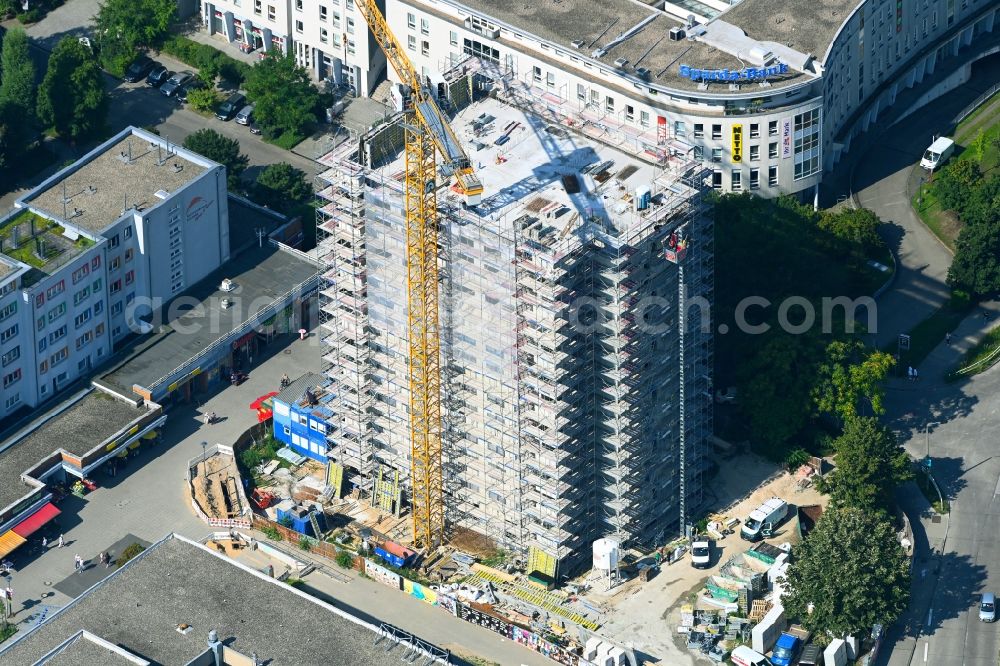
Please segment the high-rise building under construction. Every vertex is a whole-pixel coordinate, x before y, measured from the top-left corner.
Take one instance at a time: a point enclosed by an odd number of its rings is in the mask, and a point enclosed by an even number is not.
[[[713,285],[712,224],[700,198],[706,174],[683,142],[652,149],[641,141],[608,140],[609,133],[583,113],[553,113],[541,92],[470,59],[448,73],[436,88],[441,104],[455,113],[452,126],[471,157],[485,190],[481,204],[469,208],[439,181],[440,315],[444,499],[447,524],[483,533],[499,546],[533,559],[535,568],[568,572],[589,560],[592,541],[609,535],[628,543],[656,543],[676,532],[702,497],[703,450],[711,429],[712,335],[708,324]],[[410,467],[406,249],[401,126],[392,120],[346,142],[321,159],[327,167],[318,184],[317,255],[327,266],[320,304],[324,367],[336,414],[329,430],[330,460],[379,506],[390,511],[406,505]]]

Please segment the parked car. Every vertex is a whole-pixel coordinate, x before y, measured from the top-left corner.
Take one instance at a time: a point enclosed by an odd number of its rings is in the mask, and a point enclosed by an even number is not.
[[[145,55],[140,55],[126,70],[123,78],[125,82],[132,83],[143,80],[153,69],[160,65]]]
[[[788,514],[788,504],[779,498],[774,497],[764,503],[750,514],[744,521],[740,534],[742,540],[755,541],[769,537],[771,532]]]
[[[982,594],[979,610],[979,620],[985,622],[994,622],[996,619],[996,603],[994,593],[989,592]]]
[[[179,88],[176,94],[177,99],[183,103],[187,103],[188,95],[191,91],[203,89],[207,87],[204,81],[197,77],[193,77]]]
[[[251,134],[256,135],[262,135],[262,129],[256,122],[252,122],[249,126],[249,130]]]
[[[160,88],[161,93],[169,97],[173,97],[183,85],[189,81],[194,76],[192,72],[188,71],[182,71],[184,72],[179,72],[170,77]]]
[[[228,98],[218,107],[216,115],[218,119],[225,121],[229,121],[244,107],[246,100],[245,96],[240,93],[234,93]]]
[[[235,118],[236,123],[243,125],[251,125],[252,121],[252,114],[254,109],[254,105],[245,105],[237,114]]]
[[[709,568],[711,561],[711,543],[706,539],[697,539],[692,542],[691,553],[691,563],[694,568]]]
[[[165,66],[159,65],[152,70],[146,77],[146,84],[157,89],[166,82],[175,72],[168,70]]]

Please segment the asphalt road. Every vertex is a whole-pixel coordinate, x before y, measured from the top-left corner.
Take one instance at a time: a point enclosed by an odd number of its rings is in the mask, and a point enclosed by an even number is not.
[[[901,504],[915,522],[915,579],[911,609],[890,633],[890,639],[878,663],[899,666],[941,665],[996,666],[1000,645],[999,626],[978,622],[978,597],[984,591],[1000,592],[1000,455],[994,458],[1000,434],[1000,369],[996,368],[963,383],[947,384],[939,379],[962,355],[955,345],[939,345],[921,368],[925,380],[915,384],[901,380],[891,381],[886,401],[888,419],[906,441],[906,448],[914,458],[923,459],[929,447],[935,476],[951,504],[951,515],[934,523],[925,499],[910,485],[901,494]],[[879,300],[876,342],[881,346],[912,327],[948,299],[945,280],[952,255],[920,221],[909,205],[910,194],[918,187],[920,172],[913,168],[933,134],[950,134],[955,115],[1000,78],[1000,59],[995,57],[977,68],[971,81],[887,130],[859,160],[854,175],[854,189],[862,206],[873,209],[888,224],[885,235],[897,254],[898,272],[893,288]],[[962,342],[969,341],[993,324],[975,314],[962,324]]]

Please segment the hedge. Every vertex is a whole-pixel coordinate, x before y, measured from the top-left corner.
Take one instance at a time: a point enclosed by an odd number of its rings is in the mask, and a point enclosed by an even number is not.
[[[223,78],[238,86],[242,85],[251,65],[237,60],[211,46],[197,42],[182,36],[171,36],[166,40],[161,48],[161,52],[174,56],[183,62],[198,69],[214,67]]]

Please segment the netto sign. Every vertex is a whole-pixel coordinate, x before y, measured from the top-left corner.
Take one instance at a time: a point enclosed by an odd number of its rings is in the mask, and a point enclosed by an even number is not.
[[[731,152],[732,160],[735,164],[742,161],[743,139],[741,124],[732,125],[731,144]]]
[[[680,65],[679,72],[681,77],[688,78],[694,81],[724,81],[728,82],[751,81],[758,81],[788,73],[789,69],[787,64],[781,63],[773,66],[761,68],[750,67],[741,70],[719,69],[702,69],[694,68],[688,65]]]

